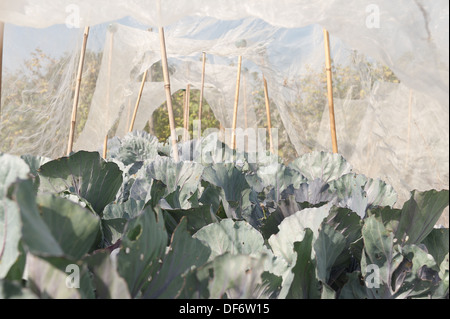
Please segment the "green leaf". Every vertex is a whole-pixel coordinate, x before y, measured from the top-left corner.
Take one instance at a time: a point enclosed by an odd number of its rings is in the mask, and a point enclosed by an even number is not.
[[[368,203],[369,207],[374,207],[381,206],[379,207],[388,206],[393,207],[396,202],[397,202],[398,196],[392,186],[387,184],[383,181],[379,179],[368,178],[368,179],[364,187],[364,190],[367,196]]]
[[[28,166],[21,158],[6,154],[2,154],[4,155],[0,155],[0,200],[7,196],[7,191],[10,185],[15,182],[19,179],[27,179],[30,172],[30,170]]]
[[[33,185],[30,179],[13,185],[12,189],[12,199],[18,204],[19,208],[22,225],[22,239],[25,247],[35,255],[46,256],[62,256],[64,253],[57,240],[53,237],[49,227],[41,217],[37,207],[36,200],[33,190]]]
[[[392,285],[392,280],[394,272],[400,265],[403,259],[402,255],[394,246],[394,234],[386,229],[382,223],[377,220],[373,215],[366,220],[362,230],[362,233],[364,241],[364,252],[361,267],[363,276],[366,277],[369,270],[368,265],[372,265],[379,269],[379,278],[377,278],[380,284],[379,288],[373,287],[375,288],[368,289],[368,294],[373,298],[381,299],[392,298],[395,291]]]
[[[298,171],[310,181],[312,181],[318,178],[327,183],[351,172],[352,168],[351,166],[341,155],[323,152],[311,152],[313,153],[306,154],[293,161],[289,166],[293,169]]]
[[[437,265],[440,265],[445,259],[449,252],[449,229],[441,228],[439,229],[433,229],[429,234],[422,242],[425,246],[429,254],[432,255]]]
[[[245,221],[239,221],[235,222],[230,219],[224,219],[218,223],[214,223],[204,227],[192,236],[200,241],[212,250],[209,259],[212,260],[216,257],[226,253],[229,253],[233,255],[238,254],[253,256],[257,256],[268,251],[268,250],[264,245],[264,240],[260,233]]]
[[[30,171],[31,178],[32,178],[34,182],[35,190],[37,193],[40,183],[40,179],[38,173],[38,169],[44,164],[52,160],[49,158],[39,156],[27,155],[22,155],[21,158],[29,167]]]
[[[266,296],[266,285],[263,283],[262,276],[267,258],[266,256],[255,257],[239,254],[234,255],[227,253],[217,257],[212,261],[194,272],[197,278],[198,288],[202,289],[206,282],[209,293],[208,299],[219,299],[225,297],[229,299],[259,299]]]
[[[49,261],[31,254],[27,254],[27,262],[28,278],[32,291],[41,299],[80,299],[81,297],[80,290],[75,288],[70,288],[67,284],[66,280],[69,281],[71,273],[70,272],[66,273],[57,266],[54,265]],[[68,267],[71,263],[68,261],[56,261],[59,263],[64,263]],[[80,288],[81,286],[81,276],[80,278]]]
[[[361,278],[361,272],[353,272],[348,274],[347,273],[348,281],[341,290],[339,294],[339,299],[368,299],[366,287],[363,282]]]
[[[419,244],[426,238],[433,229],[436,223],[442,214],[443,210],[449,205],[449,191],[447,190],[438,191],[434,190],[429,190],[431,191],[421,192],[415,191],[411,192],[411,198],[403,205],[401,216],[396,234],[396,238],[404,244]]]
[[[130,299],[131,297],[128,291],[127,283],[125,281],[118,273],[112,255],[108,252],[101,252],[87,257],[85,260],[89,265],[93,275],[93,283],[96,289],[96,299]]]
[[[394,274],[393,279],[395,286],[395,297],[400,299],[418,297],[430,297],[438,287],[440,281],[439,274],[439,269],[433,257],[416,245],[407,245],[402,248],[403,261],[401,265]]]
[[[288,293],[287,298],[292,299],[320,299],[320,284],[316,277],[316,264],[315,260],[311,259],[313,237],[313,233],[310,229],[306,229],[303,241],[294,243],[294,251],[297,255],[295,265],[292,269],[294,275],[293,280]]]
[[[81,259],[84,255],[88,253],[93,246],[100,229],[100,219],[96,216],[86,209],[68,200],[49,194],[44,194],[37,197],[38,208],[41,216],[50,231],[52,236],[56,239],[65,256],[75,260]]]
[[[238,202],[242,199],[242,194],[245,190],[250,188],[243,173],[235,167],[233,163],[219,163],[205,168],[204,173],[203,171],[202,179],[219,188],[223,190],[223,193],[226,200],[230,202]]]
[[[106,206],[104,210],[102,219],[106,220],[119,219],[123,219],[128,220],[134,218],[141,213],[145,205],[145,202],[137,200],[131,198],[127,201],[122,203],[111,203]]]
[[[307,228],[313,231],[314,238],[317,238],[319,233],[319,228],[323,220],[328,216],[330,209],[330,204],[319,208],[311,208],[305,209],[296,213],[295,214],[284,219],[279,226],[279,232],[276,234],[271,236],[268,241],[275,256],[282,258],[292,265],[295,261],[294,247],[294,243],[303,240]]]
[[[327,284],[330,277],[330,273],[333,266],[335,262],[340,255],[346,247],[346,239],[341,233],[337,231],[331,226],[325,222],[321,226],[318,237],[314,244],[314,250],[317,264],[316,268],[317,272],[317,277],[322,283]]]
[[[1,300],[8,299],[37,299],[37,296],[32,293],[30,289],[21,287],[19,283],[7,281],[0,280],[0,298]]]
[[[68,157],[64,157],[44,164],[38,171],[41,179],[40,190],[44,192],[58,193],[65,192],[69,192],[75,194],[89,202],[97,213],[101,215],[105,206],[114,200],[123,180],[122,173],[116,163],[109,162],[105,162],[98,153],[81,151]]]
[[[8,273],[10,269],[16,262],[20,254],[19,245],[22,235],[21,231],[22,225],[19,209],[18,205],[6,198],[0,201],[0,279],[4,279]]]
[[[129,133],[120,141],[120,145],[117,150],[113,152],[109,151],[108,157],[112,158],[116,158],[124,163],[124,165],[129,165],[135,162],[139,161],[154,160],[158,155],[158,145],[159,143],[157,138],[143,131],[134,131]]]
[[[166,222],[166,227],[170,235],[178,225],[183,217],[186,217],[187,221],[187,226],[188,232],[192,235],[205,226],[213,223],[217,223],[219,220],[215,215],[213,211],[211,206],[207,205],[203,205],[199,207],[186,210],[163,210],[164,214],[164,218]],[[169,219],[171,223],[168,224]]]
[[[143,172],[144,176],[138,178],[135,182],[131,189],[131,196],[136,199],[147,201],[151,199],[151,193],[153,188],[154,180],[164,183],[164,198],[176,192],[176,196],[171,201],[171,203],[177,203],[176,207],[172,206],[172,208],[188,209],[193,207],[191,199],[197,192],[200,185],[200,181],[203,170],[203,165],[192,162],[174,162],[171,158],[165,157],[158,157],[147,166]]]
[[[160,259],[164,256],[168,238],[164,225],[164,221],[160,213],[157,214],[152,208],[148,206],[135,218],[128,221],[122,241],[117,260],[118,273],[126,280],[132,299],[136,296],[140,290],[148,281],[149,277],[159,266]]]
[[[293,185],[294,188],[298,188],[300,184],[306,182],[306,179],[297,171],[285,166],[280,163],[274,162],[266,166],[262,166],[257,169],[257,171],[252,174],[247,174],[246,179],[249,185],[257,192],[262,192],[264,188],[273,187],[276,191],[278,195],[289,186]]]
[[[143,297],[151,299],[160,298],[176,298],[180,293],[184,284],[184,274],[193,267],[197,267],[206,263],[212,251],[199,240],[192,237],[187,230],[187,219],[183,218],[173,234],[170,246],[169,251],[163,260],[161,269],[159,269],[157,273],[153,275],[151,280],[147,287]]]
[[[337,194],[339,206],[348,208],[352,210],[358,214],[362,218],[364,218],[366,214],[366,210],[369,204],[367,196],[363,189],[368,179],[365,176],[352,173],[342,176],[338,179],[331,182],[330,191]]]

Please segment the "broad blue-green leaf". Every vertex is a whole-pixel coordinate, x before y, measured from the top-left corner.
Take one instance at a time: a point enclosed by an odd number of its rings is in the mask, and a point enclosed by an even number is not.
[[[379,179],[375,180],[359,174],[351,173],[344,175],[330,183],[330,192],[335,193],[338,199],[339,206],[349,208],[358,214],[362,218],[364,218],[366,214],[366,210],[369,208],[381,206],[388,206],[392,207],[395,203],[397,199],[397,194],[392,187]]]
[[[396,247],[394,247],[394,234],[386,229],[384,225],[373,216],[367,218],[362,229],[362,234],[364,241],[364,252],[361,267],[363,276],[365,277],[376,273],[372,271],[372,267],[376,267],[379,271],[379,277],[374,278],[378,280],[380,287],[374,287],[367,290],[369,298],[384,299],[393,298],[394,290],[392,287],[392,280],[394,272],[401,264],[403,257]],[[373,266],[368,268],[369,265]]]
[[[229,299],[259,299],[265,297],[266,287],[262,279],[262,275],[265,269],[265,265],[267,257],[263,256],[256,257],[239,254],[231,254],[227,253],[217,257],[212,261],[196,271],[196,275],[199,282],[207,282],[209,294],[209,299],[220,299],[225,296]]]
[[[329,185],[320,180],[321,179],[316,179],[307,183],[303,183],[296,189],[294,189],[293,194],[295,195],[295,199],[297,203],[304,203],[306,202],[312,205],[315,205],[326,202],[330,202],[336,197],[329,189]]]
[[[257,256],[268,251],[264,244],[264,240],[260,233],[245,221],[239,221],[235,222],[230,219],[225,219],[220,222],[211,224],[200,229],[193,237],[200,240],[205,245],[211,249],[210,261],[216,257],[226,253],[234,254],[241,254],[253,256]]]
[[[105,206],[114,200],[123,180],[122,173],[116,164],[111,162],[105,162],[98,153],[81,151],[68,157],[64,157],[44,164],[39,170],[41,181],[40,190],[44,192],[60,193],[68,191],[88,201],[99,215],[101,215]]]
[[[10,269],[18,259],[20,254],[19,247],[19,243],[22,236],[21,229],[22,231],[22,225],[18,205],[6,198],[0,200],[0,279],[4,279],[8,273]]]
[[[369,207],[374,207],[381,206],[379,207],[388,206],[393,207],[396,202],[397,202],[398,196],[396,192],[392,186],[379,179],[368,178],[367,182],[364,187],[364,190],[367,196],[368,203]]]
[[[317,266],[316,264],[317,277],[322,283],[327,284],[330,277],[330,271],[338,257],[342,253],[346,246],[346,240],[344,236],[339,232],[325,222],[322,225],[317,238],[313,245],[316,258]]]
[[[367,294],[367,289],[361,279],[361,273],[356,271],[355,272],[349,273],[347,275],[348,280],[343,287],[339,294],[339,299],[368,299]]]
[[[342,176],[336,180],[332,181],[330,191],[337,194],[338,202],[339,206],[348,208],[352,210],[358,214],[362,218],[364,218],[366,214],[366,210],[368,206],[368,199],[366,194],[364,190],[364,185],[366,184],[367,180],[365,176],[356,174],[347,174]]]
[[[55,266],[50,262],[44,259],[35,256],[31,254],[27,254],[27,270],[31,288],[35,294],[37,294],[40,299],[81,299],[80,289],[72,288],[66,284],[68,280],[71,284],[76,282],[71,281],[70,275],[73,274],[72,270],[67,273]],[[81,270],[80,273],[80,278],[79,287],[81,287]],[[70,262],[67,262],[67,266],[69,266]],[[76,280],[74,276],[74,280]]]
[[[313,240],[313,233],[310,229],[306,229],[303,240],[299,242],[295,242],[293,246],[296,254],[296,261],[295,265],[292,269],[294,276],[288,292],[287,298],[292,299],[320,299],[320,284],[316,277],[316,264],[315,260],[311,259]]]
[[[294,244],[296,242],[302,241],[305,235],[305,231],[308,227],[314,233],[314,239],[318,237],[319,232],[319,228],[323,221],[328,215],[331,207],[327,205],[319,208],[311,208],[305,209],[296,213],[295,214],[284,219],[279,226],[279,232],[276,234],[271,236],[268,241],[271,248],[275,256],[282,258],[292,265],[295,261]]]
[[[300,184],[306,182],[306,179],[297,171],[285,166],[280,163],[275,162],[265,166],[260,166],[255,173],[246,175],[246,179],[249,184],[257,192],[262,192],[264,188],[270,187],[274,187],[278,195],[291,184],[294,188],[298,188]]]
[[[106,206],[103,213],[103,217],[101,221],[104,235],[107,244],[114,244],[122,237],[127,221],[138,216],[142,211],[144,209],[145,203],[144,201],[140,201],[129,198],[126,202],[120,203],[111,203]]]
[[[93,283],[96,289],[96,299],[129,299],[131,298],[129,293],[126,281],[121,277],[117,271],[115,263],[112,256],[109,252],[101,252],[88,257],[86,260],[90,266],[93,276]]]
[[[35,189],[37,193],[38,187],[39,189],[40,179],[38,173],[38,169],[43,165],[52,160],[49,158],[39,156],[29,155],[22,155],[21,158],[29,167],[31,176],[34,181]]]
[[[21,284],[14,282],[0,280],[0,300],[9,299],[37,299],[37,296],[32,293],[30,289],[26,288],[23,288]]]
[[[130,198],[128,201],[121,203],[110,203],[105,207],[102,219],[106,220],[119,219],[123,219],[128,220],[137,217],[142,211],[145,205],[144,201],[135,200]]]
[[[447,298],[448,300],[449,290],[449,276],[449,253],[447,253],[447,254],[444,258],[439,267],[440,271],[439,272],[439,276],[441,280],[439,286],[434,294],[435,298]]]
[[[214,213],[211,206],[207,205],[203,205],[199,207],[186,210],[176,209],[178,210],[164,210],[164,218],[166,223],[166,227],[169,233],[172,233],[179,224],[182,218],[186,216],[187,222],[187,228],[189,233],[194,234],[199,230],[205,226],[215,223],[219,222],[219,219]]]
[[[449,228],[441,228],[439,229],[433,229],[429,234],[422,242],[425,246],[429,254],[432,255],[438,266],[444,261],[446,256],[449,252]]]
[[[441,280],[439,277],[439,268],[436,264],[434,258],[418,246],[414,245],[407,245],[402,248],[402,254],[404,257],[401,267],[398,268],[394,274],[393,279],[396,298],[402,299],[416,297],[426,297],[431,296],[438,287]]]
[[[222,189],[224,193],[226,200],[232,202],[239,202],[241,199],[243,191],[250,188],[243,173],[235,167],[233,163],[224,164],[220,163],[205,168],[204,173],[203,171],[202,179]]]
[[[17,183],[13,187],[12,199],[18,204],[19,208],[22,225],[22,239],[25,247],[34,254],[44,256],[62,256],[64,253],[61,247],[52,234],[49,227],[41,217],[38,210],[31,180],[28,180]]]
[[[197,267],[206,263],[212,251],[199,240],[191,236],[187,230],[187,219],[183,218],[173,234],[170,246],[169,251],[162,261],[162,265],[158,272],[152,275],[152,278],[146,289],[143,297],[152,299],[159,298],[177,298],[183,288],[184,280],[184,274],[194,267]]]
[[[5,154],[0,155],[0,200],[5,197],[6,197],[7,193],[8,187],[12,184],[18,179],[24,179],[28,178],[28,174],[31,172],[27,164],[20,158],[16,156]]]
[[[136,180],[131,190],[133,198],[148,201],[154,180],[162,182],[165,186],[165,190],[164,197],[165,197],[176,192],[176,200],[179,204],[179,207],[171,207],[176,208],[188,209],[192,207],[190,200],[197,192],[199,188],[201,176],[203,171],[203,166],[197,163],[191,162],[174,162],[171,158],[165,157],[158,157],[145,168],[145,176]],[[138,198],[135,194],[138,185],[141,193],[148,192],[143,199],[142,193]]]
[[[99,217],[94,215],[86,209],[70,201],[52,194],[41,194],[37,198],[38,209],[42,218],[53,236],[63,251],[64,255],[75,260],[81,259],[84,255],[88,253],[93,246],[98,234],[100,230],[100,221]]]
[[[318,178],[327,183],[351,172],[352,168],[351,166],[341,155],[323,152],[313,152],[299,157],[288,166],[298,171],[310,181],[314,180]]]
[[[143,131],[135,131],[127,134],[124,138],[120,140],[120,145],[116,151],[108,153],[108,157],[112,158],[116,158],[124,163],[124,165],[129,165],[135,162],[139,161],[154,160],[158,155],[158,145],[159,143],[157,138]]]
[[[411,198],[403,205],[401,216],[397,230],[396,237],[405,244],[418,244],[422,242],[434,228],[434,226],[442,214],[443,210],[449,205],[449,191],[447,190],[438,191],[434,190],[429,190],[431,191],[421,192],[415,191],[411,192]]]
[[[155,270],[159,268],[159,260],[164,256],[168,238],[167,234],[165,230],[164,221],[160,213],[156,214],[152,208],[148,206],[135,218],[128,221],[117,258],[117,265],[119,274],[126,280],[130,293],[131,297],[134,298],[140,290],[148,281],[149,277]]]

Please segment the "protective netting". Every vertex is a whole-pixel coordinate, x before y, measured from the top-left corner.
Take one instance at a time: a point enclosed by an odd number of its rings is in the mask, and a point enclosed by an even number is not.
[[[0,3],[0,21],[6,22],[0,137],[0,150],[9,153],[42,155],[55,158],[66,154],[75,81],[84,25],[91,25],[83,78],[74,150],[99,150],[106,135],[122,137],[128,132],[144,71],[149,70],[134,126],[135,130],[147,129],[154,113],[166,100],[160,67],[161,54],[157,26],[165,26],[172,94],[190,87],[192,96],[198,97],[201,85],[202,52],[206,53],[205,101],[223,128],[230,128],[232,124],[238,57],[243,58],[237,128],[250,131],[266,126],[263,84],[263,77],[267,80],[274,128],[278,129],[278,146],[280,154],[288,160],[312,150],[331,150],[330,127],[327,96],[323,28],[330,32],[336,121],[339,151],[360,173],[389,182],[399,194],[399,205],[407,199],[411,189],[449,188],[449,183],[448,14],[447,1],[318,1],[144,1],[69,1],[20,1]],[[249,145],[262,145],[263,137],[250,135]],[[64,24],[79,24],[77,28],[70,28]],[[194,132],[190,122],[191,139]]]

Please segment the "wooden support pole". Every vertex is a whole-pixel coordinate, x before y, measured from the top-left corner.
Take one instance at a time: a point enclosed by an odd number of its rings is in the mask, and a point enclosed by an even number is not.
[[[234,105],[233,118],[232,129],[231,144],[231,148],[234,149],[236,148],[236,136],[237,116],[239,100],[240,80],[241,75],[242,57],[243,56],[239,56],[238,63],[238,68],[236,84],[236,91]]]
[[[90,29],[88,25],[85,29],[79,64],[76,85],[74,99],[72,113],[71,122],[67,152],[68,157],[72,151],[73,147],[74,133],[75,133],[76,123],[77,110],[78,106],[80,89],[81,85],[82,77],[87,43]]]
[[[269,98],[267,81],[264,75],[263,74],[264,88],[265,100],[266,110],[267,124],[268,128],[269,138],[270,151],[273,155],[275,153],[274,150],[272,132],[271,114],[270,111],[270,102]]]
[[[103,158],[106,159],[107,155],[108,139],[108,135],[106,135],[105,138],[103,148]]]
[[[139,107],[146,80],[148,72],[148,68],[143,74],[140,88],[137,99],[132,117],[131,122],[129,129],[129,133],[133,131],[136,118]]]
[[[333,93],[332,76],[330,46],[329,35],[328,31],[324,28],[324,41],[325,45],[326,65],[327,78],[328,98],[329,106],[330,124],[332,143],[333,153],[338,153],[338,148],[336,131],[335,116],[334,108]]]
[[[162,63],[166,95],[168,113],[171,136],[172,147],[174,159],[177,163],[179,161],[179,157],[178,150],[176,133],[172,102],[171,92],[170,85],[170,79],[168,65],[166,48],[165,41],[164,31],[163,27],[159,27],[160,42]]]
[[[3,49],[4,31],[4,23],[2,22],[0,22],[0,119],[1,121],[2,106],[1,102],[2,94],[2,73],[3,67],[2,69],[3,61]]]
[[[203,107],[204,87],[205,83],[205,79],[206,59],[206,52],[203,52],[202,55],[202,66],[201,85],[199,101],[199,108],[198,119],[200,123],[199,126],[198,138],[200,138],[201,134],[201,124]]]

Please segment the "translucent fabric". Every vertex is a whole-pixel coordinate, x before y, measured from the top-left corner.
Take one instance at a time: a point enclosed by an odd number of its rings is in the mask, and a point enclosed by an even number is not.
[[[449,82],[448,1],[363,1],[359,0],[283,1],[140,0],[106,1],[30,0],[0,2],[0,21],[6,22],[0,138],[0,151],[21,154],[28,153],[53,157],[65,155],[72,107],[74,86],[81,47],[84,26],[91,26],[83,78],[83,106],[80,111],[74,150],[99,150],[106,135],[122,137],[128,132],[144,74],[161,61],[158,25],[165,28],[172,94],[191,85],[196,95],[201,86],[202,52],[207,56],[204,97],[224,129],[232,126],[239,55],[242,59],[237,127],[243,130],[267,127],[262,80],[267,81],[274,128],[279,130],[279,148],[288,143],[298,155],[314,150],[331,151],[330,122],[328,111],[323,28],[329,30],[333,63],[334,101],[339,152],[361,173],[389,182],[399,193],[399,206],[407,199],[412,189],[449,188]],[[154,112],[166,99],[162,78],[150,72],[146,80],[133,129],[143,130]],[[263,137],[255,134],[249,144],[262,144]],[[39,67],[34,64],[40,59],[50,58]]]

